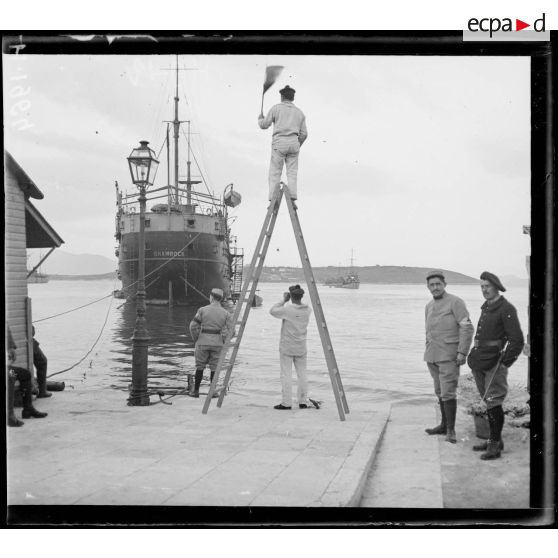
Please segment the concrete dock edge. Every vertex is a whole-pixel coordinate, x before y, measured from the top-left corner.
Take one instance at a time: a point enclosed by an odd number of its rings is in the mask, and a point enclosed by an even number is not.
[[[366,481],[378,452],[379,447],[386,430],[391,411],[391,406],[382,421],[369,422],[358,438],[352,450],[325,492],[321,500],[321,505],[332,507],[358,507],[360,502]]]

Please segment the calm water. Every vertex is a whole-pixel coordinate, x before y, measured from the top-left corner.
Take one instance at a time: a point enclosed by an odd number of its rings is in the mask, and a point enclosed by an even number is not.
[[[355,399],[383,402],[432,397],[431,378],[422,360],[424,343],[424,306],[431,296],[424,285],[381,285],[363,284],[359,290],[345,290],[320,286],[320,294],[334,349],[349,403]],[[126,391],[131,380],[131,341],[135,320],[135,304],[109,298],[82,309],[62,316],[35,323],[36,335],[49,359],[49,374],[72,366],[88,352],[103,329],[99,342],[85,360],[72,370],[51,378],[65,381],[69,388],[109,387]],[[262,395],[280,394],[278,351],[280,321],[268,314],[269,307],[280,298],[289,285],[278,283],[261,283],[258,293],[264,300],[263,306],[251,311],[232,378],[231,391],[252,400]],[[192,307],[147,307],[148,330],[151,336],[149,355],[149,386],[157,389],[185,387],[185,374],[194,371],[193,346],[187,327],[196,310]],[[46,284],[29,284],[34,321],[80,306],[109,294],[117,285],[112,281],[52,281]],[[334,400],[316,324],[312,317],[308,338],[309,353],[308,358],[310,393],[325,400]],[[483,300],[478,286],[450,285],[447,291],[464,298],[476,326]],[[527,329],[528,288],[509,288],[505,296],[517,307],[524,334]],[[510,383],[526,385],[527,358],[522,355],[510,371]],[[462,374],[470,371],[465,365]]]

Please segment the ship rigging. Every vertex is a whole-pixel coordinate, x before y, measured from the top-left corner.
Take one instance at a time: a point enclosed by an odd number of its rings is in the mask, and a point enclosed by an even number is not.
[[[177,55],[174,71],[176,76],[174,99],[174,119],[167,122],[166,136],[159,152],[166,146],[167,162],[167,183],[163,186],[150,189],[147,193],[147,203],[160,200],[147,209],[145,216],[145,248],[146,302],[153,304],[186,304],[208,298],[210,290],[215,287],[223,289],[226,298],[235,301],[241,290],[243,266],[243,250],[237,247],[236,237],[232,235],[231,226],[236,218],[229,211],[240,204],[241,197],[231,184],[226,186],[221,197],[216,197],[209,188],[192,148],[190,120],[179,120],[179,70],[187,68],[179,68]],[[117,206],[115,239],[117,239],[118,275],[122,282],[122,294],[127,298],[133,298],[137,292],[139,240],[139,220],[137,194],[124,194],[115,182]],[[180,169],[180,131],[186,138],[186,178],[181,180]],[[173,160],[171,166],[171,148],[169,124],[173,131]],[[200,177],[192,176],[192,158]],[[201,191],[195,187],[204,184],[206,192]],[[180,125],[187,124],[187,134]],[[173,171],[171,184],[171,167]]]

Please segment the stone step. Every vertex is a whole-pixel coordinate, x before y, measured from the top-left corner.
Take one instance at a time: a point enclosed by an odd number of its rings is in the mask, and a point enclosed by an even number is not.
[[[439,436],[429,436],[423,429],[437,424],[438,420],[434,406],[429,404],[415,404],[405,403],[392,406],[389,420],[376,457],[363,489],[360,507],[380,508],[443,508],[441,468],[439,446]]]

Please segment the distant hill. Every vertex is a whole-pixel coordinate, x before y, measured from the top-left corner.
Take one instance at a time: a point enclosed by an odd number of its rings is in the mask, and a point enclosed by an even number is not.
[[[117,267],[117,261],[103,256],[91,254],[73,254],[56,249],[47,259],[42,266],[41,271],[49,275],[51,280],[88,279],[94,279],[113,278]],[[426,267],[386,266],[377,266],[357,267],[352,268],[359,276],[361,283],[396,284],[423,284],[425,280],[425,275],[432,268]],[[304,282],[304,275],[301,267],[264,266],[260,280],[264,282]],[[349,268],[340,268],[336,266],[313,267],[314,277],[318,283],[325,283],[326,279],[345,275],[349,272]],[[456,272],[443,269],[448,284],[478,284],[479,279]],[[527,286],[528,280],[512,276],[500,276],[504,285],[515,286]],[[245,266],[245,273],[247,273],[249,266]]]
[[[398,284],[424,284],[426,273],[433,268],[423,267],[391,266],[378,266],[354,267],[353,269],[359,276],[361,283]],[[304,276],[302,268],[288,267],[263,267],[261,281],[304,281]],[[313,267],[314,278],[319,283],[324,283],[326,279],[349,273],[349,268],[340,268],[336,266]],[[478,279],[459,273],[443,269],[448,284],[478,284]]]
[[[505,287],[529,287],[529,279],[525,278],[521,278],[516,276],[511,275],[499,276],[502,283]]]
[[[104,256],[91,254],[74,254],[58,250],[55,250],[45,261],[41,267],[41,271],[49,275],[101,275],[116,271],[117,263],[116,259],[113,260]]]

